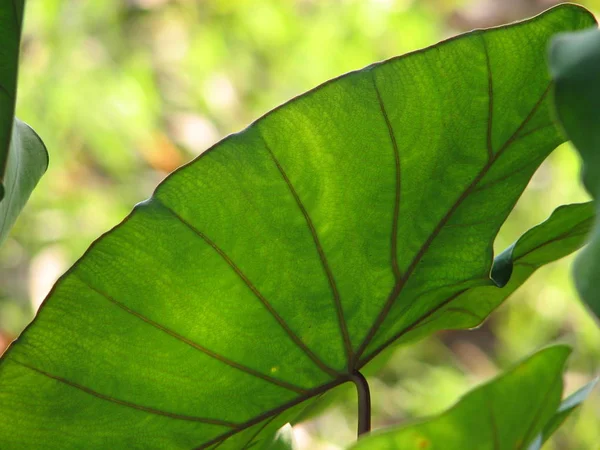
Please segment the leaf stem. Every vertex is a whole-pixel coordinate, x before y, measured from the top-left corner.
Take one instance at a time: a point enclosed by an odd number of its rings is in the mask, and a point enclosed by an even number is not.
[[[364,434],[370,432],[371,428],[371,402],[369,385],[365,377],[357,370],[350,374],[350,378],[357,388],[358,400],[358,425],[357,436],[359,437]]]

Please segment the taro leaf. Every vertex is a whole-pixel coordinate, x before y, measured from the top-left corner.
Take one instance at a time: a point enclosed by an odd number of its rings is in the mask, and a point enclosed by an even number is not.
[[[574,411],[579,408],[589,395],[597,383],[598,381],[598,377],[563,400],[557,411],[553,416],[544,426],[537,438],[527,450],[540,450],[542,446],[549,438],[564,422],[570,415]]]
[[[525,360],[508,372],[466,394],[457,404],[438,416],[418,423],[374,433],[359,440],[352,450],[370,449],[375,450],[399,449],[408,450],[461,450],[468,449],[489,450],[514,450],[525,449],[551,419],[559,407],[562,390],[562,373],[566,359],[570,352],[569,348],[564,346],[554,346],[541,351]]]
[[[14,118],[19,50],[21,28],[24,5],[24,0],[5,0],[0,5],[0,245],[4,240],[17,216],[24,206],[34,187],[47,168],[48,158],[46,150],[40,139],[28,125]]]
[[[393,339],[412,330],[460,297],[467,317],[475,307],[478,321],[490,311],[479,310],[484,288],[500,292],[490,277],[493,239],[536,168],[562,138],[550,115],[550,80],[545,67],[545,48],[553,33],[590,27],[594,19],[585,9],[567,4],[520,24],[469,33],[427,49],[352,72],[323,85],[269,113],[242,132],[229,137],[169,177],[117,227],[98,240],[56,284],[34,321],[0,361],[0,448],[244,448],[260,445],[320,394],[345,382]],[[549,248],[539,235],[535,244],[549,261],[563,255],[559,245]],[[440,328],[436,321],[417,330],[424,335]],[[554,230],[545,240],[550,246],[562,235]],[[464,300],[472,288],[478,288],[477,299]],[[579,229],[572,223],[563,236]]]
[[[576,33],[561,34],[554,39],[550,48],[550,67],[552,75],[556,82],[555,93],[555,101],[557,114],[568,136],[581,155],[583,162],[582,179],[587,190],[597,202],[600,197],[600,31],[596,28]],[[596,316],[600,318],[600,291],[597,286],[600,275],[600,227],[597,223],[591,236],[591,240],[574,264],[574,276],[577,288],[582,298]]]

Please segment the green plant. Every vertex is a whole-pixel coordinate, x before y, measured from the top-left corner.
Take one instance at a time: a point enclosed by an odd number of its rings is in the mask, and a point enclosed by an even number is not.
[[[0,427],[3,444],[9,448],[121,447],[142,448],[239,448],[268,444],[272,433],[333,387],[353,380],[359,393],[359,433],[369,432],[369,388],[360,370],[392,343],[410,342],[441,329],[475,327],[536,269],[581,247],[593,219],[592,204],[565,205],[493,260],[493,239],[538,165],[563,139],[551,116],[550,83],[544,59],[546,44],[556,32],[587,28],[595,22],[588,12],[575,6],[562,6],[524,23],[465,35],[427,49],[342,76],[274,110],[241,133],[229,137],[168,178],[149,200],[138,206],[124,222],[95,243],[81,260],[58,282],[33,323],[0,362],[0,411],[12,411]],[[519,444],[529,444],[557,411],[560,389],[553,385],[553,404],[543,404],[543,416]],[[561,370],[566,351],[562,349],[544,352],[559,357]]]

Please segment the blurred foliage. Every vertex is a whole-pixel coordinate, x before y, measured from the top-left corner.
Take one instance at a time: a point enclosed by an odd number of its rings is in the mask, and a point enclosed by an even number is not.
[[[50,152],[50,166],[0,253],[0,352],[26,325],[58,276],[80,256],[93,240],[123,218],[136,202],[143,200],[169,171],[193,158],[228,133],[238,131],[274,106],[338,74],[425,46],[468,29],[499,24],[536,14],[557,2],[545,0],[261,0],[27,0],[17,115],[34,127],[43,138]],[[567,394],[586,383],[600,368],[600,333],[575,295],[568,269],[571,258],[542,269],[477,331],[444,333],[411,346],[397,349],[376,376],[371,377],[375,415],[373,421],[376,428],[439,412],[452,404],[466,390],[543,345],[556,340],[571,344],[574,348],[566,378]],[[565,144],[542,166],[504,227],[496,245],[499,252],[531,226],[543,220],[557,205],[588,199],[578,181],[579,162],[576,153]],[[340,393],[345,400],[312,421],[295,426],[294,433],[300,448],[331,449],[354,440],[356,398],[352,387],[341,386]],[[600,440],[600,393],[597,389],[579,412],[575,413],[545,448],[549,450],[593,449]],[[593,10],[600,11],[600,0],[581,2]]]

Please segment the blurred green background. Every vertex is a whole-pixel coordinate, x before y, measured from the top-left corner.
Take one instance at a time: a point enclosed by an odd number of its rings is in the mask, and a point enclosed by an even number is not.
[[[239,130],[276,105],[338,74],[425,46],[467,30],[501,24],[536,14],[558,2],[539,0],[369,0],[258,0],[27,0],[17,115],[35,128],[50,151],[50,166],[0,253],[0,353],[24,328],[55,281],[83,252],[93,240],[124,218],[134,204],[148,197],[166,173],[188,161],[226,135]],[[477,331],[441,333],[415,345],[396,349],[387,364],[371,377],[376,429],[438,412],[454,403],[464,392],[542,346],[555,341],[569,342],[575,348],[566,379],[566,392],[572,392],[600,370],[600,332],[575,295],[569,273],[570,258],[541,270]],[[528,228],[544,219],[559,204],[588,199],[578,181],[579,162],[574,151],[564,144],[541,167],[499,236],[496,246],[501,251]],[[352,387],[340,389],[342,401],[317,418],[296,426],[294,433],[301,449],[337,449],[355,439],[355,394]],[[600,449],[600,388],[580,412],[572,416],[546,449]],[[583,5],[600,13],[600,2],[585,1]]]

